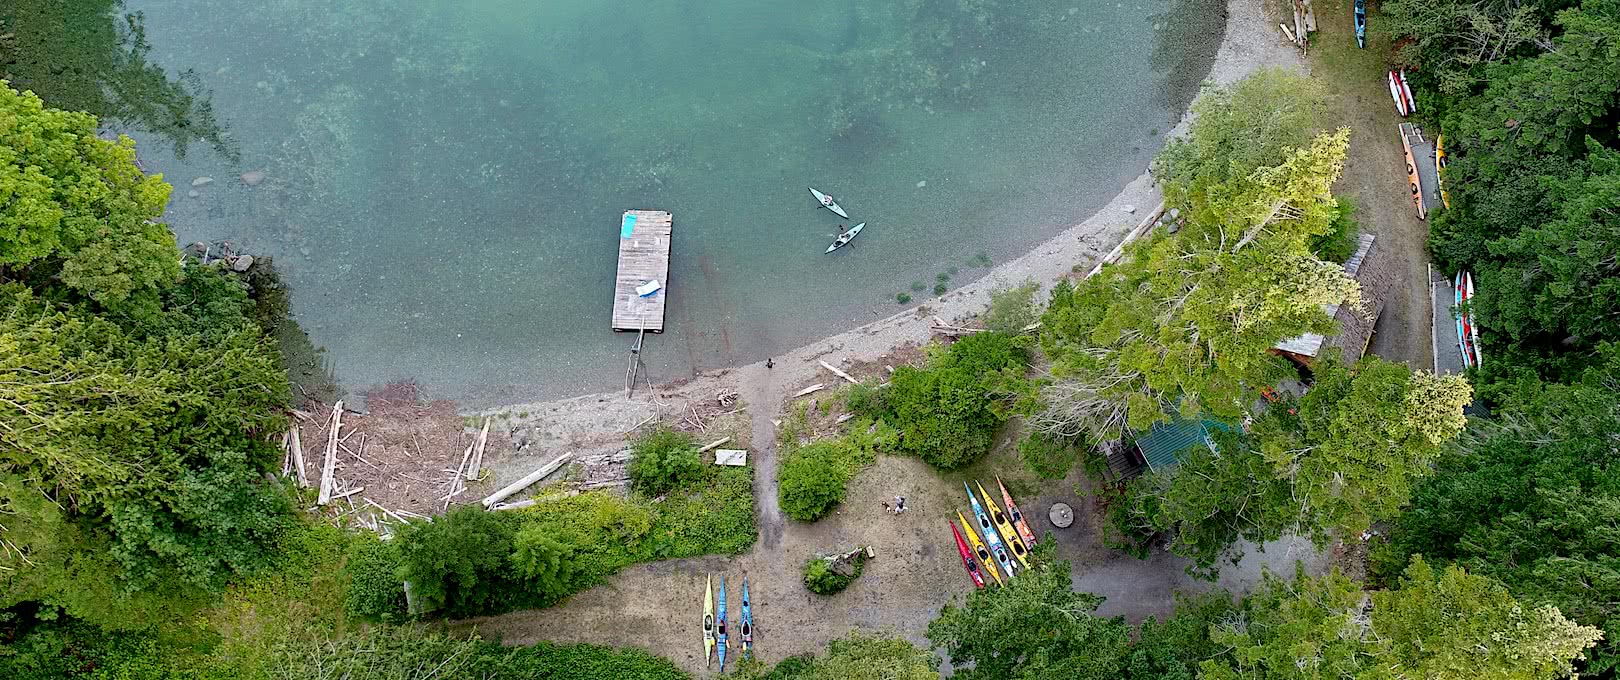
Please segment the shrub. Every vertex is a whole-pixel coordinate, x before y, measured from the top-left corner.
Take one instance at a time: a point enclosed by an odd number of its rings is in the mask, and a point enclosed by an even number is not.
[[[843,500],[847,484],[859,470],[873,462],[878,450],[892,450],[897,438],[895,430],[885,424],[862,418],[853,422],[849,433],[841,437],[821,440],[800,446],[789,445],[777,474],[780,507],[786,515],[800,521],[814,521],[824,516]]]
[[[970,335],[942,350],[934,350],[926,368],[901,367],[896,370],[883,398],[886,420],[903,434],[899,444],[902,451],[919,456],[938,469],[954,469],[972,462],[990,450],[996,431],[1005,420],[1004,404],[1028,389],[1022,376],[1026,354],[1019,340],[1001,333],[987,332]]]
[[[1343,263],[1353,254],[1358,243],[1360,229],[1354,214],[1357,208],[1351,199],[1339,197],[1329,233],[1312,237],[1310,246],[1313,253],[1320,259],[1327,262]]]
[[[1040,319],[1040,310],[1034,299],[1035,295],[1039,290],[1039,283],[1027,280],[1024,284],[1014,288],[1001,288],[990,292],[991,302],[984,316],[985,326],[991,330],[1012,335],[1016,335]]]
[[[858,555],[854,561],[854,574],[850,576],[840,575],[833,570],[831,564],[828,560],[818,557],[808,560],[805,565],[804,582],[807,588],[812,592],[822,595],[832,595],[842,591],[861,575],[864,565],[864,558]]]
[[[548,527],[536,524],[528,524],[515,534],[512,564],[517,573],[527,580],[530,587],[548,599],[558,599],[569,594],[577,566],[573,560],[574,546]]]
[[[1075,465],[1081,450],[1072,442],[1043,433],[1037,432],[1029,435],[1019,443],[1019,452],[1027,468],[1044,479],[1063,479]]]
[[[798,448],[785,457],[778,471],[779,500],[782,511],[790,517],[800,521],[816,521],[844,499],[846,484],[855,472],[845,457],[840,441],[824,440]]]
[[[655,496],[688,486],[698,479],[703,468],[698,448],[688,435],[664,428],[660,428],[651,432],[635,443],[628,471],[635,490],[646,495]]]
[[[489,512],[474,505],[455,508],[432,522],[421,522],[408,524],[398,536],[402,558],[401,576],[410,583],[420,613],[442,610],[449,617],[484,614],[523,599],[525,589],[511,568],[509,558],[513,554],[516,529],[512,515]]]
[[[351,615],[368,620],[387,622],[402,618],[406,611],[406,603],[400,571],[402,560],[397,543],[380,541],[372,534],[359,534],[349,548],[345,568],[348,578],[348,585],[344,593],[344,609]]]

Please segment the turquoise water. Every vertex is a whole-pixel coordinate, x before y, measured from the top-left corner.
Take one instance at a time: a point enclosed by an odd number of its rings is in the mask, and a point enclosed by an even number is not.
[[[433,393],[481,403],[618,387],[630,338],[608,331],[619,213],[634,208],[670,210],[676,219],[667,334],[649,339],[645,355],[658,382],[761,358],[896,311],[899,291],[925,302],[941,272],[955,286],[1084,218],[1144,168],[1204,72],[1220,31],[1219,2],[1064,0],[344,0],[131,0],[127,9],[144,11],[154,59],[171,69],[196,69],[242,157],[236,163],[196,151],[181,162],[141,135],[143,162],[177,185],[169,217],[183,241],[227,239],[275,257],[293,288],[294,314],[351,390],[402,378],[418,380]],[[867,229],[849,248],[823,256],[840,220],[815,208],[806,186],[828,190]],[[249,169],[265,172],[265,183],[249,188],[235,179]],[[198,175],[217,179],[187,196]]]

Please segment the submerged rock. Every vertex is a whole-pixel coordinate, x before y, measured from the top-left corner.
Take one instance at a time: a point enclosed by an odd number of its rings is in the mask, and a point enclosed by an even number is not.
[[[261,170],[253,170],[242,173],[240,176],[241,181],[246,185],[250,187],[257,186],[263,182],[266,178],[266,173]]]
[[[194,189],[188,191],[188,197],[193,198],[197,198],[201,196],[201,192]]]
[[[924,181],[919,181],[916,185],[917,188],[922,188],[926,187],[927,183],[925,179]]]
[[[202,187],[213,183],[215,179],[205,176],[201,176],[194,179],[192,182],[192,187]]]

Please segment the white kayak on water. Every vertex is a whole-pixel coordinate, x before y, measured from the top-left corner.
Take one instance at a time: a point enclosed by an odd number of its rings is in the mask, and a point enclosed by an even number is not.
[[[849,218],[848,214],[828,195],[813,188],[809,188],[809,192],[813,195],[818,202],[819,206],[827,209],[845,219]]]
[[[831,253],[847,244],[856,237],[864,227],[864,222],[855,225],[839,236],[827,249],[824,253]]]

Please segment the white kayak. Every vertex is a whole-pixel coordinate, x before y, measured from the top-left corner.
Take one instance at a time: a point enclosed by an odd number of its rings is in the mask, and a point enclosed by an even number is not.
[[[839,236],[827,249],[824,253],[831,253],[847,244],[856,237],[864,227],[864,222],[855,225]]]
[[[825,208],[845,219],[849,219],[848,214],[836,202],[832,201],[830,196],[819,191],[813,188],[808,189],[818,202],[819,207]]]

